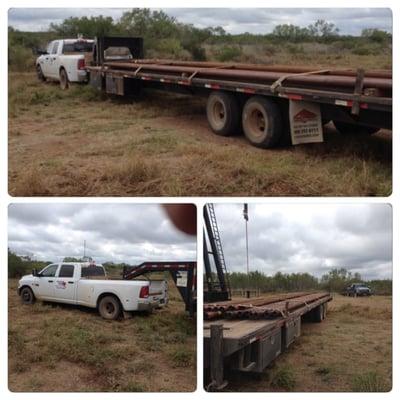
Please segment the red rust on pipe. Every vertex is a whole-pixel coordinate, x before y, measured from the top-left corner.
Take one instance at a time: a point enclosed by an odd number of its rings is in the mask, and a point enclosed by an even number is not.
[[[228,70],[213,68],[194,68],[182,66],[172,66],[148,64],[134,64],[122,62],[109,62],[104,65],[125,69],[130,69],[142,66],[141,74],[147,71],[158,71],[174,73],[185,73],[188,75],[196,71],[198,77],[223,77],[235,79],[245,79],[250,80],[274,82],[286,74],[285,73],[245,70]],[[284,82],[324,86],[354,87],[356,78],[354,77],[326,75],[288,75]],[[387,90],[391,90],[392,86],[392,79],[372,78],[365,77],[364,82],[364,87],[374,87]]]
[[[329,68],[318,66],[294,66],[271,64],[272,65],[264,64],[232,63],[210,62],[186,61],[182,61],[163,59],[137,59],[130,62],[137,64],[155,64],[160,65],[183,66],[213,68],[240,69],[258,71],[287,72],[288,73],[301,73],[310,72],[322,69],[329,69]],[[386,78],[392,78],[392,71],[383,69],[365,70],[365,77]],[[345,69],[333,69],[325,74],[327,75],[350,76],[356,76],[358,72],[354,69]]]

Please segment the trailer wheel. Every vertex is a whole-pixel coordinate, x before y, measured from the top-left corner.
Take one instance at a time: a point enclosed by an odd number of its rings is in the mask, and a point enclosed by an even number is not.
[[[208,122],[213,132],[221,136],[229,136],[237,133],[240,129],[240,116],[238,100],[233,94],[222,92],[212,92],[208,98],[206,110]]]
[[[121,313],[121,306],[119,300],[114,296],[109,295],[111,296],[104,296],[100,301],[98,307],[99,314],[100,314],[102,318],[109,320],[114,320],[118,319]]]
[[[279,107],[275,102],[263,97],[256,96],[249,99],[245,104],[242,115],[242,123],[244,132],[247,138],[254,146],[264,148],[270,148],[276,146],[280,139],[281,139],[283,126],[282,118]]]
[[[348,135],[371,135],[379,131],[381,129],[377,128],[363,125],[353,124],[345,122],[339,121],[333,121],[335,127],[341,134]]]
[[[41,66],[38,64],[36,67],[36,71],[38,79],[43,82],[47,80],[46,79],[43,73]]]
[[[60,83],[60,88],[63,90],[65,90],[69,88],[69,83],[68,76],[64,68],[61,68],[60,71],[59,75]]]
[[[318,306],[313,310],[313,321],[319,323],[323,321],[324,313],[323,306],[322,304]]]
[[[32,290],[28,287],[25,287],[21,289],[20,296],[23,304],[33,304],[35,301],[35,297]]]

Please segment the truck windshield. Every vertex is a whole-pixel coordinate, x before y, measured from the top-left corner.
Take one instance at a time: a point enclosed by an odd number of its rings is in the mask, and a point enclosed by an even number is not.
[[[81,272],[81,277],[100,276],[105,276],[105,272],[103,267],[99,266],[89,266],[87,267],[82,267]]]
[[[86,52],[92,52],[93,48],[93,44],[92,42],[80,41],[76,41],[78,42],[70,43],[64,43],[63,49],[63,53],[67,53]]]

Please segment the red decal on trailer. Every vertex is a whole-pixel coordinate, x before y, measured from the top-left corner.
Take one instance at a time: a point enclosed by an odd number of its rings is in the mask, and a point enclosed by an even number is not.
[[[286,97],[291,100],[302,100],[303,98],[303,96],[302,95],[294,94],[287,94],[287,96]]]
[[[220,85],[216,84],[205,84],[206,89],[207,88],[214,89],[220,89]]]
[[[253,94],[257,91],[255,89],[247,88],[236,88],[236,91],[239,92],[244,93]]]

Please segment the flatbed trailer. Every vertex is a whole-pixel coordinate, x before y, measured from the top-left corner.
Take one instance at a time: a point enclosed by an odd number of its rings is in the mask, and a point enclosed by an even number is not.
[[[346,133],[353,132],[370,134],[382,129],[392,129],[392,70],[373,70],[369,71],[338,68],[298,67],[250,64],[144,59],[143,38],[102,37],[96,39],[94,48],[93,65],[88,67],[91,85],[109,94],[123,96],[135,96],[146,88],[208,97],[206,111],[210,127],[218,135],[227,136],[242,132],[252,144],[258,147],[269,148],[282,144],[296,144],[323,141],[322,125],[332,120],[339,132]],[[105,57],[106,51],[114,47],[126,47],[131,55],[126,59]]]
[[[283,294],[273,297],[250,299],[214,303],[204,305],[205,318],[204,325],[204,357],[205,383],[206,389],[211,391],[222,390],[228,383],[225,377],[227,370],[234,370],[246,373],[251,372],[260,373],[277,357],[288,348],[301,333],[301,321],[307,319],[317,322],[321,322],[325,319],[327,312],[327,304],[333,299],[329,293],[302,293],[294,294]],[[262,316],[253,313],[239,315],[234,313],[240,310],[245,311],[263,308]],[[271,311],[278,311],[279,316]],[[264,313],[269,310],[270,314]]]

